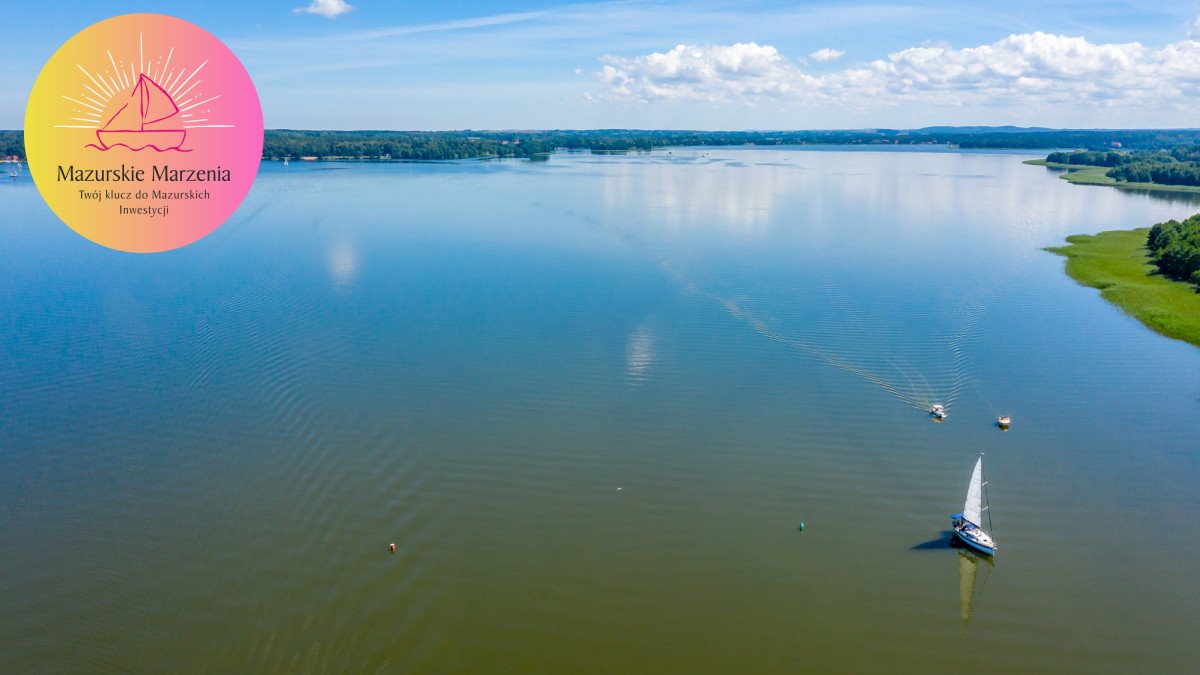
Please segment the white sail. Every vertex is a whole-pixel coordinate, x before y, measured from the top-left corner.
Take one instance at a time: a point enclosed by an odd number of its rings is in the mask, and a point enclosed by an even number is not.
[[[970,481],[964,506],[963,515],[966,520],[978,526],[982,526],[982,455],[977,461]]]

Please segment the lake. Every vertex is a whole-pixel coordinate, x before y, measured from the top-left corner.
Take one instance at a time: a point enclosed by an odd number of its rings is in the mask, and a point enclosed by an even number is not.
[[[1063,259],[1040,250],[1072,234],[1139,227],[1200,212],[1200,199],[1070,185],[1020,154],[785,148],[677,148],[638,155],[555,154],[549,160],[370,164],[265,163],[244,205],[213,235],[183,250],[146,256],[109,251],[84,240],[54,218],[26,176],[0,185],[0,671],[205,671],[744,672],[890,670],[1189,672],[1200,659],[1200,529],[1200,349],[1156,335],[1062,273]],[[992,562],[949,545],[949,515],[961,510],[971,469],[983,450],[998,553]],[[943,402],[949,419],[937,424],[926,411]],[[995,427],[998,413],[1014,417],[1010,432]]]

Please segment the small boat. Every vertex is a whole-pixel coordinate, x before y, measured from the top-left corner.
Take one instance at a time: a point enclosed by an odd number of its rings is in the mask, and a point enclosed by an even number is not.
[[[994,555],[997,546],[993,538],[982,526],[982,517],[984,512],[988,512],[988,529],[991,529],[990,509],[987,502],[986,489],[987,482],[983,479],[982,451],[973,471],[969,484],[963,511],[952,515],[953,535],[970,547],[986,555]]]
[[[19,177],[20,161],[15,161],[12,168],[9,173],[9,177],[14,178]]]
[[[285,157],[283,161],[283,165],[286,166],[290,165],[289,164],[289,158],[287,157]]]
[[[997,422],[998,426],[1002,429],[1007,429],[1011,424],[1011,417],[1007,415],[999,415]]]
[[[942,404],[933,404],[930,411],[932,416],[937,419],[942,420],[946,419],[947,415],[945,408]]]

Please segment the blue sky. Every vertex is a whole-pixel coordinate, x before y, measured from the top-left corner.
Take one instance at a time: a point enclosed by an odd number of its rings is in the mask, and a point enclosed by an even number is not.
[[[42,65],[62,42],[91,23],[118,14],[149,10],[190,20],[220,37],[239,55],[259,89],[267,127],[400,129],[607,128],[611,127],[729,129],[908,127],[947,124],[1004,124],[1083,127],[1200,127],[1195,105],[1200,95],[1200,2],[1025,1],[883,2],[479,2],[440,3],[369,0],[289,0],[269,2],[108,2],[91,0],[62,2],[5,12],[0,68],[0,128],[20,128],[28,94]]]

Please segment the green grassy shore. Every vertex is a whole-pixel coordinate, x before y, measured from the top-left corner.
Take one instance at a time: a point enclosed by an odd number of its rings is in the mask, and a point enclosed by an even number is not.
[[[1048,162],[1040,159],[1024,160],[1024,164],[1039,166],[1066,171],[1059,177],[1073,184],[1110,186],[1121,189],[1147,190],[1200,193],[1200,187],[1194,186],[1174,185],[1146,182],[1128,182],[1118,181],[1106,175],[1109,167],[1099,167]]]
[[[1068,246],[1046,248],[1049,252],[1066,256],[1066,273],[1082,285],[1099,289],[1102,296],[1158,333],[1200,346],[1200,294],[1192,285],[1163,277],[1149,260],[1146,242],[1148,227],[1130,231],[1109,231],[1094,235],[1074,235],[1067,238]]]

